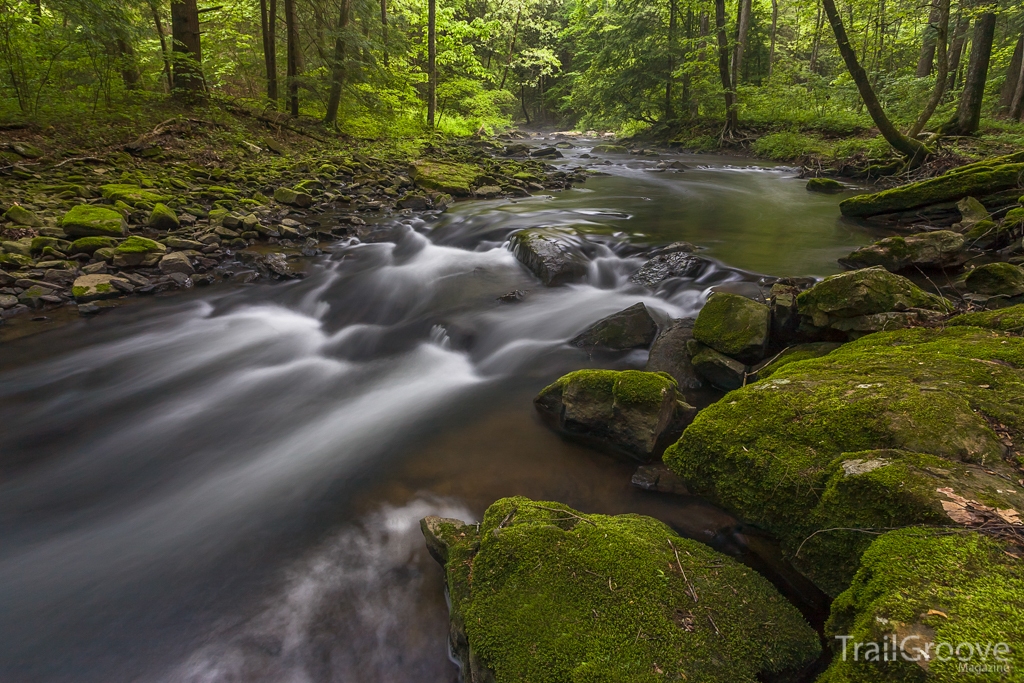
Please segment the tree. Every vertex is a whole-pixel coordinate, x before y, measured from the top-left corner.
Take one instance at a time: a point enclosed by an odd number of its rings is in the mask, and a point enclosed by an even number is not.
[[[173,72],[173,87],[182,99],[193,99],[205,92],[205,84],[202,71],[202,60],[198,9],[196,0],[171,0]]]
[[[1004,113],[1008,113],[1011,107],[1017,88],[1017,81],[1018,77],[1024,57],[1024,32],[1018,39],[1018,40],[1008,68],[1005,80],[1001,89],[998,107],[999,112]]]
[[[342,0],[339,12],[333,59],[331,86],[324,123],[330,126],[335,126],[345,77],[345,48],[346,32],[348,27],[351,10],[350,0]]]
[[[985,11],[976,18],[972,42],[971,54],[964,86],[955,118],[942,127],[942,132],[946,134],[961,135],[968,135],[976,132],[980,124],[981,110],[996,25],[996,14],[992,11]]]
[[[173,80],[171,66],[171,62],[166,43],[165,35],[160,13],[155,0],[150,0],[149,4],[160,44],[165,79],[167,92],[173,91]]]
[[[263,40],[264,62],[268,99],[276,105],[278,98],[278,87],[276,41],[277,5],[277,0],[266,0],[260,0],[262,36]]]
[[[742,65],[745,49],[747,45],[751,11],[751,0],[738,0],[738,13],[736,31],[736,38],[732,63],[731,82],[734,89],[734,100],[736,96],[735,91],[738,87],[742,77]]]
[[[839,51],[870,115],[880,133],[891,147],[908,159],[909,163],[919,163],[928,156],[929,150],[920,142],[904,135],[892,124],[878,100],[867,74],[859,63],[854,49],[851,45],[839,14],[833,0],[822,0],[827,17],[835,35]]]
[[[427,123],[432,129],[435,125],[436,98],[437,82],[436,57],[436,0],[428,0],[428,29],[427,33],[428,53],[427,74],[428,78],[427,95]]]
[[[1024,114],[1024,60],[1022,60],[1016,84],[1014,96],[1011,102],[1009,113],[1009,119],[1016,121],[1021,121]]]
[[[300,68],[301,56],[299,40],[298,23],[296,15],[295,0],[285,0],[284,4],[285,12],[287,62],[288,104],[290,114],[294,117],[299,117],[299,87],[298,76]]]
[[[770,44],[768,60],[768,68],[767,73],[769,80],[771,77],[774,63],[776,43],[778,19],[779,8],[778,7],[778,0],[771,0],[772,12],[770,35]]]
[[[946,57],[949,19],[949,8],[950,0],[939,0],[936,8],[940,12],[937,18],[935,42],[933,46],[934,56],[938,65],[938,71],[933,91],[923,111],[908,133],[909,137],[915,137],[921,132],[931,117],[942,98],[945,91],[948,74],[948,62]]]
[[[915,75],[920,79],[931,75],[936,52],[938,24],[940,20],[941,9],[937,0],[932,5],[928,22],[923,31],[922,44]],[[948,17],[948,6],[946,11]]]
[[[667,71],[665,89],[665,119],[670,120],[674,117],[673,104],[673,83],[675,67],[676,34],[677,28],[677,5],[676,0],[669,0],[669,10],[670,16],[668,28],[668,54]]]
[[[728,43],[726,31],[725,0],[715,0],[715,14],[717,34],[719,73],[723,89],[726,109],[726,122],[723,134],[734,132],[738,127],[738,115],[735,104],[735,95],[730,77]]]

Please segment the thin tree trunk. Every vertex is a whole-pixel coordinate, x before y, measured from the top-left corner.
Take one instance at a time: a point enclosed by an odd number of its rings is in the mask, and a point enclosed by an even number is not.
[[[526,105],[525,98],[525,84],[521,84],[521,102],[522,110],[524,114],[526,125],[530,125],[531,121]]]
[[[823,24],[822,9],[819,2],[817,9],[817,14],[815,22],[815,30],[812,43],[812,51],[810,61],[809,68],[812,73],[816,70],[817,61],[820,43],[820,35]]]
[[[972,42],[971,54],[963,91],[955,118],[943,127],[943,132],[947,134],[969,135],[976,132],[980,123],[981,109],[994,36],[996,21],[995,12],[984,12],[977,17]]]
[[[1014,121],[1020,121],[1024,112],[1024,59],[1022,62],[1016,83],[1015,93],[1010,107],[1009,118]]]
[[[382,38],[383,56],[382,54],[383,63],[385,67],[389,66],[388,37],[388,27],[387,4],[387,0],[380,0],[380,10],[381,22]]]
[[[299,85],[298,81],[299,65],[299,38],[295,4],[295,0],[285,0],[284,5],[286,29],[287,71],[287,81],[289,97],[289,112],[294,118],[299,116]]]
[[[677,25],[677,11],[676,0],[669,0],[670,16],[668,30],[668,59],[665,92],[665,120],[671,120],[674,116],[672,99],[673,97],[673,81],[675,66],[675,37]]]
[[[433,128],[435,124],[437,77],[436,64],[436,0],[428,0],[428,66],[427,119],[428,126]]]
[[[520,9],[517,13],[516,20],[514,24],[513,31],[509,46],[507,58],[499,88],[499,89],[503,89],[505,85],[510,65],[514,55],[514,49],[518,32],[522,10]]]
[[[946,91],[947,93],[955,89],[958,74],[962,57],[965,47],[970,21],[969,17],[962,17],[958,22],[954,32],[949,55],[949,64]]]
[[[725,0],[715,0],[715,15],[717,34],[720,78],[722,83],[726,108],[726,123],[723,133],[732,132],[738,127],[738,116],[735,105],[735,99],[730,76],[728,42],[726,31]]]
[[[202,71],[202,59],[197,0],[171,0],[173,68],[173,81],[175,90],[185,99],[192,99],[206,91]]]
[[[778,0],[771,0],[772,10],[772,15],[770,35],[770,45],[768,61],[768,77],[770,80],[773,71],[774,57],[776,44],[778,17]]]
[[[350,0],[342,0],[339,14],[333,59],[332,77],[331,86],[324,123],[333,127],[336,123],[342,90],[345,78],[345,33],[348,27],[350,12]]]
[[[116,46],[119,58],[121,62],[121,70],[122,80],[126,90],[132,91],[137,89],[141,75],[138,66],[134,49],[127,38],[120,37],[116,39]]]
[[[947,49],[950,0],[938,0],[939,15],[937,19],[933,58],[937,61],[938,69],[932,93],[923,111],[908,133],[909,137],[915,137],[922,131],[941,100],[945,90],[948,71]]]
[[[998,110],[1001,113],[1008,113],[1012,104],[1017,88],[1017,78],[1020,71],[1021,65],[1024,60],[1024,33],[1022,33],[1017,42],[1000,95]]]
[[[277,4],[276,0],[269,0],[269,7],[267,0],[260,0],[262,30],[267,93],[268,99],[276,106],[278,98],[278,87],[276,53],[276,38]]]
[[[173,80],[171,68],[170,57],[168,52],[164,30],[157,3],[150,1],[150,7],[160,43],[164,72],[166,91],[170,93],[173,89]]]
[[[924,29],[921,50],[919,56],[915,75],[919,78],[923,78],[931,75],[936,50],[937,40],[935,33],[937,29],[941,11],[937,0],[933,4],[930,13],[928,23]]]
[[[736,39],[733,56],[731,80],[734,89],[737,89],[742,79],[742,64],[746,47],[750,21],[751,7],[751,0],[738,0],[738,10],[736,34]]]
[[[928,150],[923,144],[902,134],[889,120],[877,98],[866,72],[859,63],[855,52],[849,41],[840,16],[833,0],[822,0],[827,17],[835,35],[838,48],[868,110],[880,133],[893,148],[914,163],[918,163],[928,155]]]

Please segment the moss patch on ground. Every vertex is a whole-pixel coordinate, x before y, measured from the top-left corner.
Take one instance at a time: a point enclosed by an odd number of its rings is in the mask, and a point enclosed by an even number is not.
[[[493,672],[495,681],[540,683],[643,682],[682,680],[734,683],[757,681],[759,673],[776,673],[796,669],[816,658],[820,646],[816,635],[797,611],[761,575],[699,543],[680,537],[658,520],[636,515],[609,516],[582,514],[562,504],[516,497],[499,500],[488,509],[479,528],[446,523],[438,525],[448,547],[444,554],[455,630],[464,632],[471,664]]]
[[[1024,303],[1013,306],[996,310],[975,312],[963,314],[953,317],[946,323],[950,326],[971,326],[1017,333],[1024,333]]]
[[[1014,482],[1018,464],[1004,442],[1020,443],[1024,433],[1024,338],[972,327],[953,327],[945,330],[917,329],[873,334],[845,345],[820,358],[789,363],[767,378],[738,390],[700,412],[676,444],[665,451],[664,460],[697,493],[708,496],[747,521],[760,524],[780,538],[784,553],[825,591],[835,595],[847,586],[867,541],[863,534],[850,532],[814,533],[830,527],[888,527],[940,521],[935,515],[945,497],[935,490],[946,486],[966,497],[1024,511],[1024,494],[1007,485],[1000,494],[983,472],[988,469]],[[863,471],[848,461],[865,459],[859,452],[890,448],[890,452],[867,458],[882,461],[876,469]]]

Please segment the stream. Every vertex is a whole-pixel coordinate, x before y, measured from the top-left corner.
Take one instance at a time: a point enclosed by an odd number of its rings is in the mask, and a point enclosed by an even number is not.
[[[563,502],[587,512],[648,514],[763,571],[820,626],[821,596],[773,559],[773,545],[700,499],[645,492],[630,485],[632,465],[561,439],[539,424],[530,399],[563,373],[583,367],[643,368],[646,351],[595,360],[565,342],[598,319],[641,301],[666,318],[694,316],[713,286],[739,287],[765,276],[821,276],[840,271],[835,259],[878,237],[838,217],[839,196],[808,193],[794,171],[730,157],[606,155],[610,165],[578,158],[590,145],[579,141],[557,164],[589,164],[605,173],[580,188],[522,199],[463,202],[441,215],[385,217],[393,242],[335,244],[308,263],[304,281],[227,285],[129,304],[98,316],[0,346],[0,682],[59,681],[449,683],[459,675],[446,650],[447,617],[441,568],[427,556],[418,524],[429,513],[476,521],[494,499],[512,494]],[[504,246],[511,231],[540,225],[575,227],[599,243],[585,282],[551,289],[540,284]],[[628,281],[642,262],[640,247],[691,241],[714,263],[695,279],[674,279],[653,292]],[[519,304],[499,303],[496,298],[518,288],[529,293]],[[686,163],[684,172],[652,172],[659,161]]]

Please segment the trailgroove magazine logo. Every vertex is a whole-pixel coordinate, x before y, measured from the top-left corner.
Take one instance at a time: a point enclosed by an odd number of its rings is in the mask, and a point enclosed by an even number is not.
[[[899,638],[897,634],[885,635],[881,641],[855,641],[852,635],[835,635],[842,645],[842,661],[867,662],[871,663],[904,661],[915,663],[927,670],[932,662],[955,662],[957,671],[963,673],[987,673],[1007,675],[1011,669],[1009,656],[1012,650],[1009,644],[1004,642],[958,642],[936,641],[921,633],[911,633]]]

